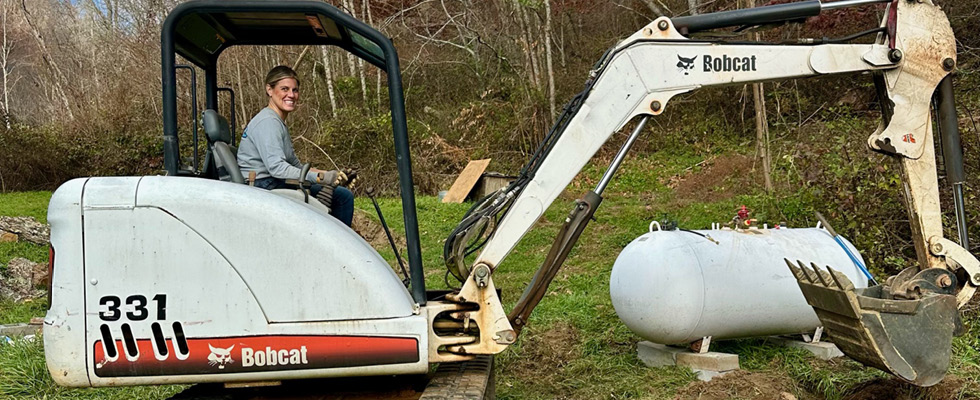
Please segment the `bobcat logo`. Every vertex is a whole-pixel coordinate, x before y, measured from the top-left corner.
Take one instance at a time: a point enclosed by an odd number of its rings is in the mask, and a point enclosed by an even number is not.
[[[689,75],[688,71],[694,69],[694,63],[697,57],[697,56],[690,58],[680,57],[682,56],[678,55],[679,62],[677,64],[678,71],[684,73],[684,75]]]
[[[219,369],[224,369],[226,364],[230,364],[234,362],[230,354],[232,350],[235,346],[234,345],[228,348],[224,349],[214,347],[209,344],[211,352],[207,358],[209,362],[209,365],[213,366],[217,365]]]

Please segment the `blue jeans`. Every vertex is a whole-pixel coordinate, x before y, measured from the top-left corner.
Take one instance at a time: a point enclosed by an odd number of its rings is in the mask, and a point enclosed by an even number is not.
[[[354,210],[354,195],[350,190],[343,186],[339,186],[334,189],[330,214],[348,226],[351,226]],[[315,195],[323,187],[315,183],[311,189],[311,194]]]
[[[329,206],[331,215],[348,226],[351,226],[352,222],[354,207],[354,197],[352,192],[344,186],[339,186],[334,189],[332,200],[332,204]],[[272,177],[255,179],[254,186],[269,190],[286,188],[291,189],[296,189],[295,186],[287,184],[284,180]],[[310,196],[316,196],[324,187],[319,184],[312,184],[310,191]]]

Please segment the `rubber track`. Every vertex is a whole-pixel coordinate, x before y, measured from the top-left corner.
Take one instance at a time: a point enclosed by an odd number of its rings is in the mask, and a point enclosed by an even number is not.
[[[495,387],[493,367],[493,356],[487,355],[482,355],[471,361],[456,363],[444,363],[440,364],[435,374],[430,381],[419,400],[474,400],[495,399]]]
[[[426,376],[388,376],[286,381],[279,386],[257,388],[225,389],[222,384],[198,384],[170,398],[170,400],[305,400],[372,399],[376,398],[400,400],[416,399],[435,400],[480,400],[495,399],[493,356],[479,356],[472,361],[440,364],[426,382]]]

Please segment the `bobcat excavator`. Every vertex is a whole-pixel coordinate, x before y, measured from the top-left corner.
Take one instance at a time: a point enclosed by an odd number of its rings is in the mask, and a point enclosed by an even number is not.
[[[665,112],[673,96],[706,87],[839,74],[866,74],[873,79],[881,103],[883,122],[867,141],[872,150],[891,156],[900,164],[918,264],[872,288],[858,290],[830,266],[790,265],[805,295],[834,341],[850,357],[924,387],[942,380],[949,363],[952,336],[962,330],[957,310],[970,300],[980,280],[980,262],[968,251],[962,193],[963,172],[950,75],[956,66],[955,41],[946,15],[930,0],[815,0],[676,18],[660,17],[608,50],[590,72],[585,89],[571,100],[516,181],[473,206],[444,244],[445,264],[463,285],[453,292],[425,290],[399,62],[393,43],[376,30],[323,2],[198,0],[181,4],[166,18],[161,35],[165,176],[78,178],[63,184],[51,197],[48,218],[52,226],[52,296],[43,331],[47,366],[56,383],[67,386],[105,386],[208,382],[237,383],[332,377],[426,374],[432,365],[449,366],[482,360],[513,345],[530,314],[599,205],[603,191],[648,120]],[[336,45],[386,72],[410,272],[407,287],[378,252],[347,227],[298,198],[213,179],[221,168],[235,176],[236,163],[220,160],[229,132],[209,135],[208,174],[182,169],[177,124],[176,54],[205,71],[206,108],[217,110],[217,61],[229,46],[271,44]],[[635,119],[637,124],[595,189],[576,201],[547,258],[511,312],[504,311],[493,277],[515,245],[610,136]],[[809,39],[791,43],[729,42],[698,38],[692,34],[722,28],[773,25],[817,15],[822,11],[887,2],[881,26],[840,39]],[[960,243],[943,238],[931,109],[937,112],[948,179],[953,184]],[[473,387],[491,397],[493,383],[486,371]],[[868,44],[851,43],[864,36],[873,36]]]

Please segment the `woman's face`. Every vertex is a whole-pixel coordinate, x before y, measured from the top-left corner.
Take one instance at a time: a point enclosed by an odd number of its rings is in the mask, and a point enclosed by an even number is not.
[[[295,110],[299,95],[298,82],[292,78],[284,78],[275,83],[274,86],[267,86],[267,93],[270,97],[270,105],[281,111],[283,114],[291,112]]]

